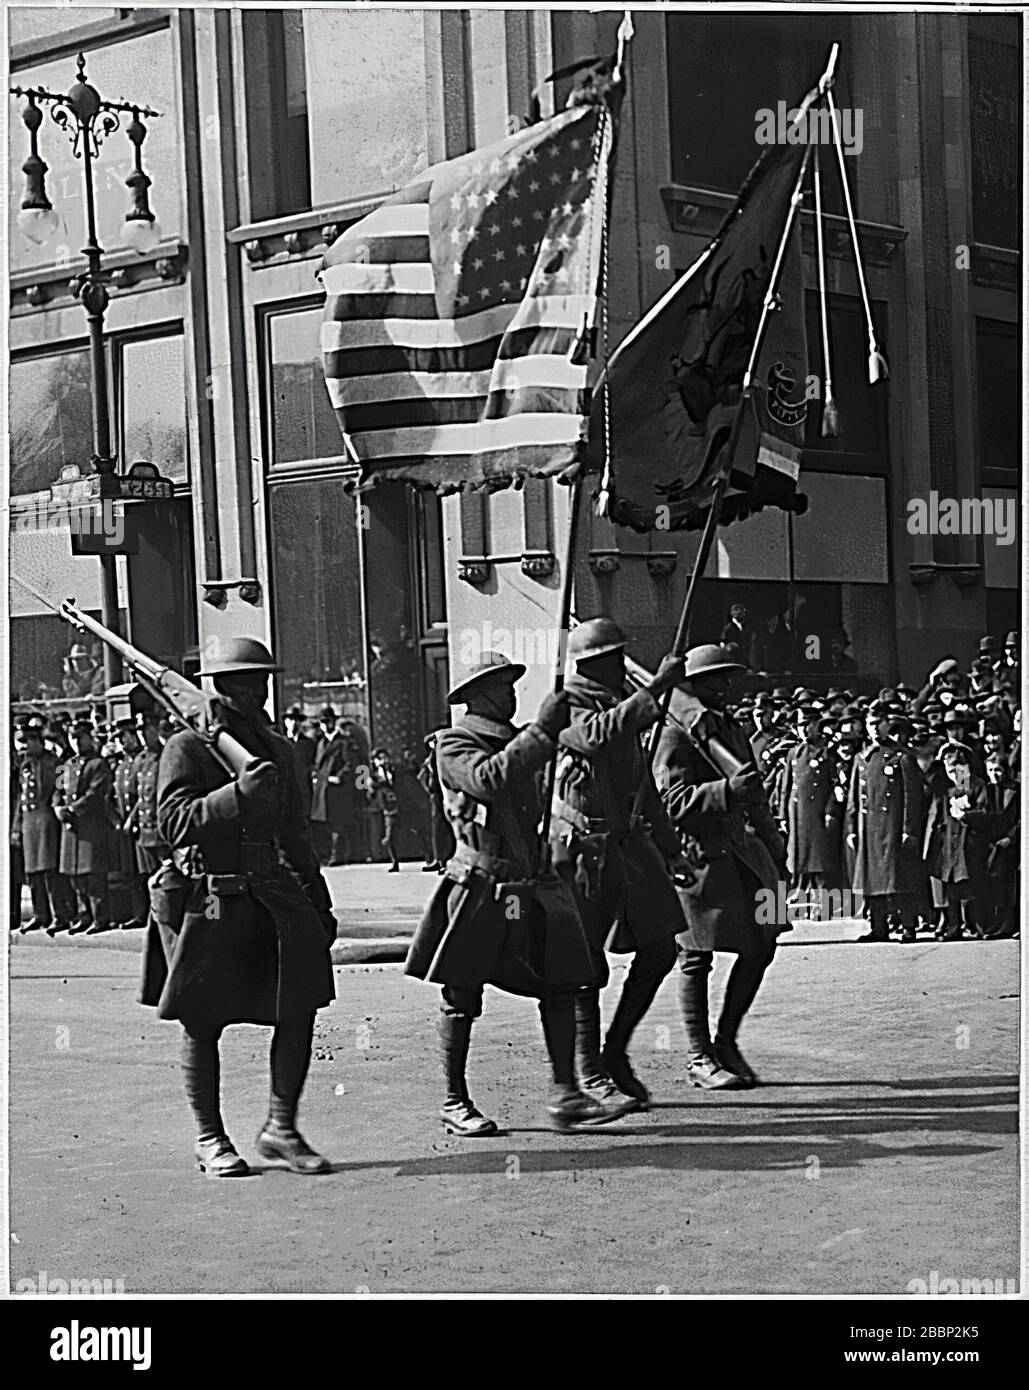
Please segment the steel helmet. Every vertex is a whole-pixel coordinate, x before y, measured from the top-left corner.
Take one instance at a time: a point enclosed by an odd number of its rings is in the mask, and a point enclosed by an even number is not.
[[[570,635],[568,645],[568,655],[574,661],[581,661],[626,648],[626,638],[619,626],[611,619],[604,617],[596,617],[583,622],[573,629]]]
[[[272,672],[281,671],[282,667],[276,664],[269,650],[263,643],[248,637],[235,637],[221,640],[216,649],[216,654],[205,668],[197,672],[201,676],[213,676],[231,673],[251,671]]]
[[[480,660],[466,669],[447,695],[447,703],[452,704],[466,704],[472,695],[480,691],[485,682],[500,678],[514,683],[526,673],[525,665],[513,662],[503,654],[495,651],[485,651]]]
[[[684,679],[690,679],[711,673],[746,669],[741,663],[733,660],[731,653],[720,644],[711,643],[696,646],[687,651],[685,658]]]

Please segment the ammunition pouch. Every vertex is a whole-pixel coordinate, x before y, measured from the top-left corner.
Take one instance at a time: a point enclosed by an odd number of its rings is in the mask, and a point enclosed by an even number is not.
[[[476,851],[464,844],[459,842],[452,857],[445,868],[446,876],[460,885],[467,886],[477,877],[494,883],[511,875],[512,867],[509,862],[493,854],[483,851]]]
[[[237,896],[247,891],[248,885],[248,876],[244,874],[207,874],[205,877],[208,894],[217,898]]]
[[[606,861],[607,851],[607,834],[602,832],[587,834],[579,837],[575,845],[575,867],[574,880],[577,888],[583,897],[590,899],[599,896],[602,876]]]

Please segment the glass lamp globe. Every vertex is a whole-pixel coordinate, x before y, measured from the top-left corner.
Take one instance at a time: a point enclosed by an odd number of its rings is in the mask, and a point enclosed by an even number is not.
[[[21,209],[17,217],[17,224],[26,237],[36,245],[45,245],[58,230],[61,224],[59,216],[52,207],[30,207]]]
[[[141,255],[155,248],[160,243],[162,232],[156,218],[137,218],[126,219],[123,235],[123,242]]]

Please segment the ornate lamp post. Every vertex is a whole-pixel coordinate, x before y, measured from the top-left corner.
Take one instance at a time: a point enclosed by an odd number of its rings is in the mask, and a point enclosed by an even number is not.
[[[89,328],[93,430],[92,470],[76,491],[75,502],[112,502],[140,496],[124,487],[128,479],[116,473],[116,461],[112,449],[106,358],[104,351],[104,317],[110,300],[101,261],[104,254],[97,237],[93,169],[105,139],[120,128],[123,114],[132,116],[124,131],[134,148],[134,169],[125,181],[132,195],[126,219],[124,241],[142,254],[159,243],[161,230],[149,205],[150,180],[142,168],[141,149],[147,133],[141,117],[156,118],[161,114],[141,104],[106,101],[86,79],[86,58],[80,53],[77,60],[77,80],[65,95],[41,88],[11,88],[12,95],[27,99],[21,116],[29,133],[30,153],[22,168],[27,178],[18,223],[22,231],[37,244],[46,244],[60,224],[45,190],[47,166],[38,153],[38,134],[43,118],[42,106],[48,106],[53,120],[70,137],[74,157],[83,161],[87,241],[82,250],[87,262],[86,274],[72,283],[73,292],[85,308]],[[111,630],[119,632],[116,559],[114,551],[100,555],[103,574],[102,621]],[[105,647],[105,680],[109,688],[120,681],[120,664],[115,654]],[[170,496],[170,484],[145,495]]]

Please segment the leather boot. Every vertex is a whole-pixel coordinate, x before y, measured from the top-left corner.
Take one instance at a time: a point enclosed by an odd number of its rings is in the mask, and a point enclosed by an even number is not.
[[[210,1178],[249,1176],[250,1172],[248,1165],[237,1152],[230,1139],[225,1134],[211,1138],[197,1140],[195,1148],[196,1167]]]
[[[581,1092],[606,1110],[616,1110],[619,1115],[642,1108],[638,1098],[621,1090],[607,1071],[601,1058],[601,1020],[599,990],[594,987],[583,987],[575,993],[576,1068]]]
[[[256,1141],[257,1152],[265,1159],[286,1164],[291,1170],[304,1175],[318,1175],[331,1171],[329,1161],[310,1147],[296,1128],[297,1107],[309,1066],[312,1047],[314,1016],[310,1014],[282,1019],[277,1023],[273,1034],[270,1057],[271,1078],[268,1117]]]
[[[730,972],[726,987],[722,1010],[713,1044],[713,1054],[721,1064],[740,1077],[748,1087],[758,1084],[757,1076],[739,1051],[736,1041],[738,1031],[759,990],[765,974],[774,954],[774,944],[767,954],[738,956]]]
[[[708,985],[711,965],[709,959],[707,965],[695,964],[693,969],[681,971],[679,978],[679,996],[688,1051],[687,1071],[691,1084],[706,1089],[739,1089],[744,1085],[740,1078],[720,1065],[712,1054],[708,1007]]]
[[[635,1030],[651,1006],[663,980],[675,963],[675,947],[673,937],[637,950],[628,972],[615,1013],[607,1032],[600,1061],[618,1089],[636,1100],[641,1110],[649,1109],[650,1094],[633,1070],[627,1055],[627,1048]]]
[[[441,1013],[438,1026],[441,1044],[441,1055],[446,1087],[446,1099],[439,1114],[447,1132],[465,1137],[483,1137],[497,1133],[498,1127],[494,1121],[483,1116],[471,1102],[465,1076],[473,1018],[463,1014]]]

